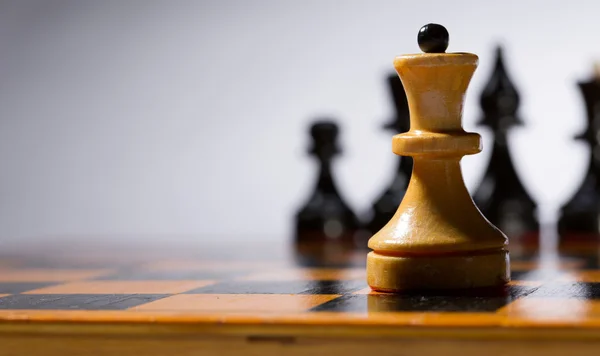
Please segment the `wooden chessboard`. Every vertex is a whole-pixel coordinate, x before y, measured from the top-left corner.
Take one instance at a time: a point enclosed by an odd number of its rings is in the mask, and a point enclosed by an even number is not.
[[[0,355],[15,354],[84,354],[92,348],[96,354],[190,355],[218,353],[224,355],[258,352],[269,354],[392,354],[402,349],[403,355],[439,353],[446,355],[515,354],[529,355],[600,351],[600,273],[597,247],[595,243],[567,248],[558,255],[539,255],[533,248],[512,257],[512,282],[504,291],[448,292],[390,295],[371,292],[365,282],[365,251],[351,251],[335,247],[297,249],[292,246],[272,246],[265,248],[183,248],[176,252],[172,246],[145,248],[89,248],[57,246],[1,253],[0,261],[0,345]]]

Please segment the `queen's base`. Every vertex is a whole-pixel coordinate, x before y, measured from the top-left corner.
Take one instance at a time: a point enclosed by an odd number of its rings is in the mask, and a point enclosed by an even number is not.
[[[411,290],[458,289],[497,287],[504,285],[510,281],[510,266],[508,252],[502,249],[489,252],[482,252],[469,254],[428,256],[396,256],[380,254],[374,251],[369,253],[367,257],[367,282],[373,290],[381,292],[399,292]]]

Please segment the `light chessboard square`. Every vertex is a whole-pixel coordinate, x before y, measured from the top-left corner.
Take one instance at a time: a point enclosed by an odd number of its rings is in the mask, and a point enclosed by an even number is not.
[[[152,311],[159,311],[163,310],[172,311],[231,312],[255,313],[260,312],[301,312],[305,311],[339,297],[339,295],[296,295],[256,294],[248,295],[226,294],[180,294],[158,300],[136,307],[135,310]]]

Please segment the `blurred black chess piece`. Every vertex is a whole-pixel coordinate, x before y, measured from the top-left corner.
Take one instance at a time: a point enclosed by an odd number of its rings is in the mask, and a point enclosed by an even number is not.
[[[365,227],[370,234],[367,238],[379,231],[383,226],[389,222],[398,208],[405,194],[412,172],[413,163],[412,157],[404,156],[398,156],[397,161],[397,168],[391,183],[375,201],[372,206],[371,216]],[[409,109],[406,94],[402,83],[398,75],[395,73],[388,76],[387,81],[393,100],[395,108],[395,117],[383,127],[397,134],[409,131],[410,127]]]
[[[486,218],[503,231],[510,238],[519,239],[521,243],[538,243],[539,225],[536,214],[536,205],[525,189],[514,166],[508,146],[507,136],[510,129],[515,126],[519,126],[524,123],[517,114],[519,103],[519,94],[508,76],[505,66],[501,47],[497,47],[495,64],[492,75],[481,95],[480,102],[483,113],[483,117],[478,124],[490,127],[494,137],[494,141],[489,165],[480,185],[473,196],[475,202]]]
[[[596,68],[597,73],[591,80],[579,82],[578,86],[581,91],[585,104],[587,116],[587,127],[583,133],[574,138],[584,142],[590,147],[590,153],[587,171],[580,187],[572,198],[561,208],[558,229],[562,238],[568,235],[570,239],[579,238],[588,239],[586,238],[597,239],[600,232],[600,183],[599,179],[600,163],[600,70]]]
[[[312,146],[309,153],[317,158],[320,165],[320,170],[314,191],[305,205],[296,215],[296,243],[313,246],[333,242],[337,244],[355,245],[354,237],[359,228],[359,223],[357,217],[342,198],[335,184],[332,172],[332,160],[340,151],[337,143],[338,127],[332,120],[321,120],[311,125],[310,132],[312,139]]]

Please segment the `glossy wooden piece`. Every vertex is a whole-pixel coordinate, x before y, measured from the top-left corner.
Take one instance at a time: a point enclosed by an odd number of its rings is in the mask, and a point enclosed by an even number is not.
[[[393,136],[393,152],[400,155],[413,156],[414,164],[411,180],[405,196],[392,220],[368,241],[373,252],[369,253],[367,263],[367,276],[369,285],[376,291],[396,292],[414,289],[452,289],[490,287],[503,285],[509,281],[509,262],[506,236],[483,217],[473,202],[464,184],[460,167],[460,159],[465,155],[478,153],[481,149],[480,135],[466,132],[462,129],[462,113],[465,93],[478,63],[478,56],[467,53],[426,53],[396,57],[393,64],[403,82],[409,102],[411,125],[409,132]]]

